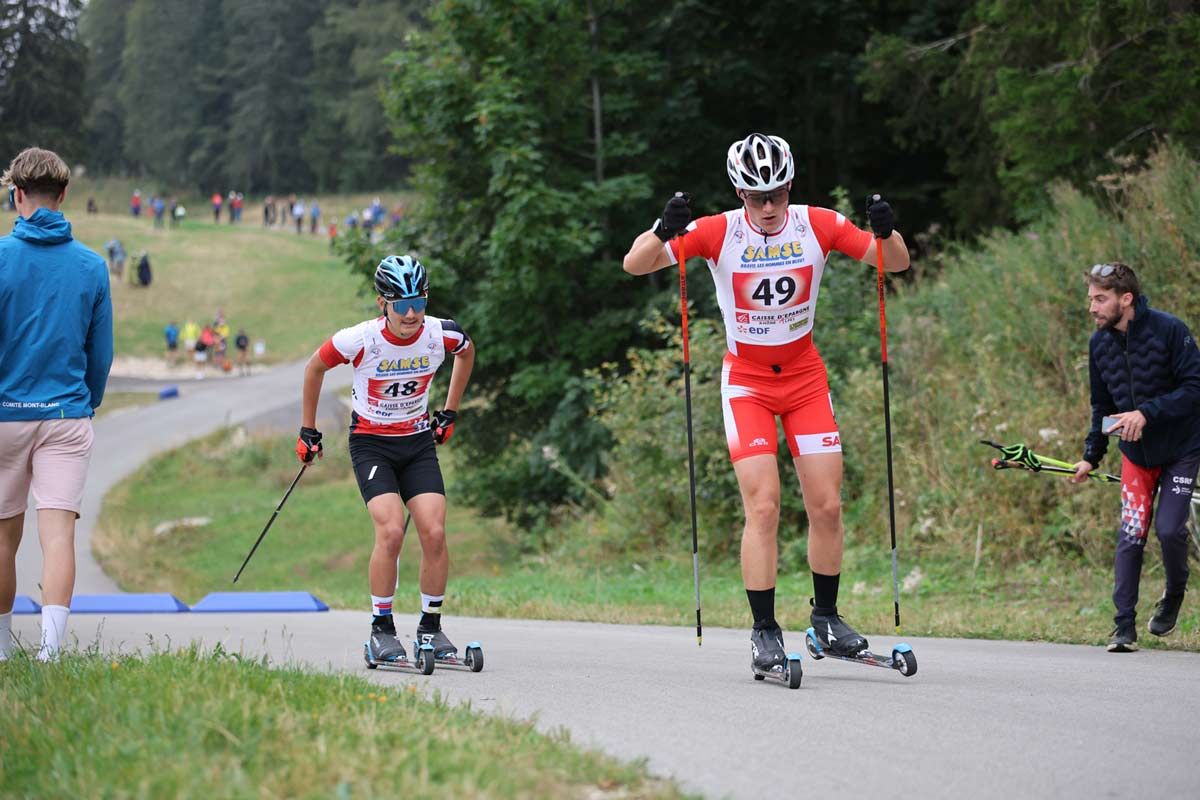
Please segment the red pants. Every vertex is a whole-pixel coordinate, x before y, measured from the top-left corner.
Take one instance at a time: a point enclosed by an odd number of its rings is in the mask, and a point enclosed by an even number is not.
[[[792,457],[817,453],[841,452],[840,438],[835,420],[825,366],[816,348],[812,347],[803,356],[777,369],[740,359],[728,352],[724,358],[722,376],[722,401],[724,421],[731,461],[735,462],[748,456],[777,453],[777,431],[775,417],[781,418]]]

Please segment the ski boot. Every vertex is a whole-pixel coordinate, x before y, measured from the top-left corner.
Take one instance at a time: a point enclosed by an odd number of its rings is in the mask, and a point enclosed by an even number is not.
[[[801,684],[802,670],[799,654],[786,652],[783,642],[782,631],[777,625],[762,628],[756,627],[751,630],[751,652],[752,656],[751,667],[755,680],[774,679],[784,683],[794,690]]]
[[[415,661],[410,661],[403,645],[397,637],[393,617],[389,615],[373,617],[371,634],[364,646],[364,659],[369,670],[382,666],[416,670],[426,675],[432,674],[436,660],[433,653],[433,648],[427,645],[414,646]]]
[[[466,646],[464,656],[461,660],[458,655],[458,650],[439,627],[435,629],[425,629],[418,627],[413,646],[430,647],[439,666],[465,667],[474,672],[482,671],[484,662],[482,648],[479,642],[473,641]]]
[[[829,609],[816,607],[814,601],[809,600],[813,607],[811,614],[812,629],[821,648],[833,655],[849,657],[853,657],[868,649],[868,640],[847,625],[837,612],[836,607]]]

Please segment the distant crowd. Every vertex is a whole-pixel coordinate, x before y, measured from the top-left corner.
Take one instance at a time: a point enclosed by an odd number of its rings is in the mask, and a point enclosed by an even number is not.
[[[166,357],[169,362],[176,363],[188,357],[195,365],[198,378],[203,379],[209,366],[227,373],[237,369],[239,374],[246,375],[250,374],[250,340],[244,328],[239,329],[236,337],[231,337],[231,328],[219,308],[213,321],[202,326],[189,319],[180,327],[174,319],[166,325],[163,331],[166,345]],[[236,350],[236,363],[230,358],[229,347],[231,341]],[[256,351],[263,346],[256,343]]]

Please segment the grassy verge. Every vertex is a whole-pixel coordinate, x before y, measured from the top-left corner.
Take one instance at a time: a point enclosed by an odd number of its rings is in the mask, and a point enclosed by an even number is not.
[[[229,430],[153,460],[109,493],[93,542],[104,567],[127,590],[170,591],[191,603],[210,591],[224,589],[297,469],[288,439],[244,440]],[[447,471],[451,513],[448,526],[452,567],[451,591],[454,614],[678,625],[691,624],[694,607],[686,524],[679,522],[679,557],[649,557],[615,563],[598,551],[532,559],[516,557],[512,532],[496,521],[481,518],[454,502],[454,469]],[[901,549],[902,613],[906,635],[1022,639],[1101,644],[1111,628],[1111,574],[1106,565],[1092,565],[1047,547],[1043,560],[1016,564],[926,556],[914,564]],[[306,589],[339,608],[365,607],[365,576],[372,534],[342,447],[332,447],[321,465],[306,475],[241,580],[247,590]],[[867,631],[892,632],[891,580],[885,532],[879,533],[877,546],[853,545],[847,548],[841,604],[856,625]],[[746,602],[737,567],[727,561],[702,562],[704,620],[710,625],[740,627],[747,625]],[[808,571],[783,571],[779,583],[779,619],[788,631],[807,627]],[[1186,602],[1176,634],[1163,641],[1142,633],[1143,646],[1200,650],[1200,606]],[[412,536],[403,555],[398,608],[416,609],[418,545]],[[1151,544],[1143,577],[1141,621],[1148,619],[1162,581],[1161,565]],[[210,524],[160,537],[152,532],[159,522],[189,516],[210,516]],[[801,562],[803,538],[785,545],[783,563]],[[701,547],[718,544],[707,534]]]
[[[391,795],[405,797],[590,797],[611,792],[621,796],[680,797],[673,784],[650,778],[641,765],[628,765],[572,745],[565,732],[549,736],[538,733],[531,724],[496,718],[422,696],[411,685],[405,689],[380,688],[358,677],[273,668],[218,650],[209,654],[193,650],[111,658],[92,653],[69,657],[54,665],[35,664],[23,655],[0,665],[0,784],[10,797],[373,797],[384,780]]]

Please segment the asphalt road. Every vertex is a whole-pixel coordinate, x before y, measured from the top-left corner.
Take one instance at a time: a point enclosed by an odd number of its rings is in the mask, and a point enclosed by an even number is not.
[[[1200,654],[1157,651],[1116,656],[1096,647],[970,640],[911,639],[920,670],[910,679],[891,671],[804,656],[805,677],[799,690],[751,680],[746,632],[707,628],[703,648],[696,647],[693,629],[558,622],[448,618],[447,631],[460,646],[473,638],[484,642],[485,670],[478,674],[441,668],[431,676],[365,669],[360,658],[368,617],[357,611],[263,616],[216,614],[73,616],[70,629],[79,642],[128,651],[195,640],[253,654],[268,653],[274,663],[301,663],[324,669],[355,671],[386,686],[413,683],[479,709],[533,719],[544,729],[567,728],[575,741],[623,758],[647,758],[650,769],[708,797],[823,796],[1086,798],[1200,797],[1200,749],[1195,736],[1200,715]],[[81,526],[78,593],[114,589],[85,554],[89,527],[104,492],[147,457],[228,422],[241,422],[295,402],[299,389],[298,365],[269,374],[187,390],[181,398],[137,413],[115,415],[97,422],[97,444]],[[39,597],[33,584],[41,559],[28,535],[19,562],[20,591]],[[14,630],[26,641],[36,641],[37,618],[16,616]],[[895,639],[872,635],[876,652],[888,652]],[[788,647],[802,650],[802,637],[792,632]],[[329,372],[330,385],[349,370]]]

